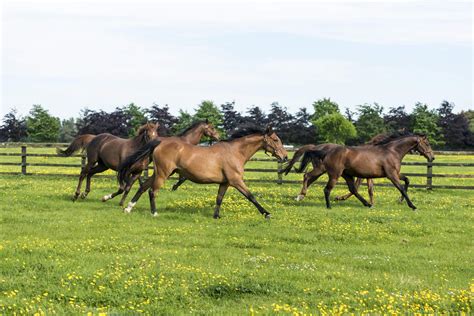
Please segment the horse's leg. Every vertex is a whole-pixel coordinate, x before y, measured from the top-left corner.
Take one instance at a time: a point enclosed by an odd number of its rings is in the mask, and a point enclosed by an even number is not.
[[[353,195],[351,192],[350,192],[345,195],[341,196],[336,196],[335,200],[338,201],[343,201],[349,198]],[[356,188],[358,189],[362,181],[362,178],[357,178],[355,184]]]
[[[318,169],[313,169],[313,170],[309,172],[304,175],[303,185],[299,194],[295,199],[296,201],[300,201],[304,199],[307,192],[307,189],[324,173],[322,170]]]
[[[150,207],[152,216],[157,216],[156,205],[155,199],[156,195],[156,193],[164,184],[167,178],[168,177],[158,176],[160,175],[156,176],[149,191]]]
[[[136,204],[137,202],[140,198],[142,194],[150,188],[151,188],[152,184],[153,184],[155,175],[153,175],[150,177],[141,185],[136,193],[132,199],[124,210],[124,212],[129,213],[130,213],[133,208]]]
[[[215,220],[216,219],[220,218],[220,207],[224,196],[229,186],[229,183],[222,183],[219,185],[218,194],[216,198],[216,204],[214,214],[213,216]]]
[[[371,204],[370,204],[359,194],[356,186],[354,182],[354,177],[352,176],[347,175],[343,174],[342,176],[345,180],[350,192],[354,195],[362,202],[364,206],[371,207]]]
[[[104,202],[113,198],[123,193],[123,195],[119,204],[121,206],[123,206],[123,203],[134,182],[138,177],[139,179],[139,175],[140,174],[131,176],[131,179],[126,182],[125,187],[121,185],[117,191],[111,194],[106,195],[102,197],[102,201]]]
[[[186,177],[180,176],[178,181],[173,185],[172,190],[172,191],[176,191],[180,185],[181,186],[187,179]]]
[[[369,178],[368,177],[367,182],[368,192],[371,206],[372,205],[374,205],[374,184],[373,179]]]
[[[127,196],[131,189],[133,185],[136,181],[138,178],[141,187],[143,184],[142,180],[140,178],[140,174],[142,173],[137,173],[139,174],[132,175],[130,179],[127,183],[124,189],[124,191],[121,199],[119,203],[119,206],[123,206]]]
[[[245,184],[241,178],[237,181],[229,184],[234,187],[241,193],[251,202],[252,202],[261,214],[265,216],[266,219],[269,219],[272,215],[262,207],[257,201],[251,192],[250,192]]]
[[[402,196],[406,199],[407,203],[408,206],[414,210],[416,210],[416,208],[409,198],[407,194],[404,189],[400,183],[400,179],[398,174],[397,173],[387,174],[387,178],[389,178],[395,187],[401,192]]]
[[[76,201],[80,194],[80,190],[84,179],[87,175],[90,169],[90,166],[88,162],[81,172],[79,178],[78,184],[74,195],[72,199],[74,201]]]
[[[407,194],[408,191],[409,183],[410,183],[409,179],[405,175],[401,174],[400,173],[399,178],[404,181],[405,185],[404,184],[404,189]],[[401,194],[399,201],[401,203],[403,202],[404,198],[403,194],[402,196]]]
[[[109,168],[99,162],[99,164],[94,167],[88,172],[87,176],[86,187],[85,191],[81,194],[81,198],[84,199],[85,199],[90,191],[91,177],[97,173],[100,173],[109,169]]]
[[[330,193],[336,184],[339,176],[337,175],[332,175],[328,174],[329,178],[329,179],[324,189],[325,200],[326,202],[326,206],[329,210],[331,208],[330,201]]]

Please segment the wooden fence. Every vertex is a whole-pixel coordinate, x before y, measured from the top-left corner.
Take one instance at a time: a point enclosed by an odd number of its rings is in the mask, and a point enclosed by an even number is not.
[[[0,156],[15,156],[20,158],[18,162],[0,162],[0,165],[7,166],[20,166],[18,172],[0,172],[0,174],[29,175],[62,176],[78,176],[72,174],[50,173],[28,173],[28,166],[54,167],[75,168],[85,168],[86,158],[84,155],[78,155],[72,156],[80,158],[80,164],[40,163],[29,163],[27,157],[60,157],[55,154],[39,154],[27,152],[28,145],[21,145],[21,153],[0,153]],[[463,189],[473,190],[474,186],[442,185],[433,185],[433,178],[474,178],[474,174],[439,174],[433,173],[433,168],[444,166],[445,167],[474,167],[474,163],[443,163],[421,162],[402,162],[402,165],[409,166],[426,166],[426,172],[422,173],[403,173],[410,177],[424,177],[426,180],[424,185],[416,184],[410,186],[425,188],[429,190],[436,188]],[[279,172],[282,168],[282,164],[271,158],[252,158],[251,161],[255,161],[271,163],[277,167],[273,169],[267,168],[246,168],[245,172],[251,172],[272,173],[276,175],[274,179],[251,179],[245,180],[251,182],[271,182],[279,184],[290,183],[301,183],[301,181],[291,180],[285,180]],[[474,155],[474,152],[448,152],[451,154],[461,154]],[[386,186],[390,184],[377,184],[380,186]],[[149,173],[146,169],[145,176]],[[53,146],[43,146],[40,147],[52,147]],[[437,152],[441,154],[447,152]],[[53,144],[56,146],[62,144]],[[0,146],[1,147],[9,147],[7,146]]]

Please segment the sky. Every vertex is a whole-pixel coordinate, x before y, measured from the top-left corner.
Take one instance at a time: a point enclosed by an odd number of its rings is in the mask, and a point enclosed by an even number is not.
[[[404,104],[410,111],[418,100],[435,109],[444,99],[456,103],[455,111],[474,109],[473,94],[473,6],[471,1],[260,1],[225,1],[67,0],[1,0],[1,117],[13,107],[25,116],[33,104],[41,104],[54,115],[64,118],[78,116],[82,108],[110,110],[133,102],[144,107],[168,104],[175,115],[180,108],[192,112],[202,100],[213,100],[217,105],[234,100],[238,111],[245,111],[249,106],[256,105],[268,110],[272,102],[278,102],[294,112],[303,107],[311,108],[312,101],[328,96],[343,108],[356,109],[357,105],[376,102],[387,108]]]

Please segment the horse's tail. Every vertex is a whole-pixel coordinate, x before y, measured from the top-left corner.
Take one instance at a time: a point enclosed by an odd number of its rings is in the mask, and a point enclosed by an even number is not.
[[[68,147],[64,150],[57,148],[57,154],[60,156],[68,157],[72,155],[77,151],[86,149],[87,146],[92,140],[96,135],[89,134],[85,134],[77,137],[72,141]]]
[[[304,153],[300,166],[296,171],[297,173],[301,173],[305,171],[309,163],[313,161],[315,163],[315,167],[319,165],[325,157],[327,152],[328,151],[318,150],[309,150]]]
[[[142,147],[137,151],[129,156],[119,165],[118,170],[118,180],[120,185],[124,185],[126,180],[128,177],[133,166],[138,162],[144,159],[149,157],[153,152],[153,150],[162,142],[157,139],[150,141]]]
[[[284,173],[286,175],[290,172],[295,163],[300,160],[301,156],[303,156],[306,152],[310,150],[314,150],[316,146],[311,144],[307,145],[305,145],[298,149],[295,153],[290,161],[286,163],[284,169],[281,170],[280,173]]]

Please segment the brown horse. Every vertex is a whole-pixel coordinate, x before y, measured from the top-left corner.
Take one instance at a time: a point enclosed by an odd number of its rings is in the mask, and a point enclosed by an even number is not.
[[[219,140],[219,133],[207,119],[204,121],[197,121],[191,125],[182,132],[176,136],[164,137],[158,137],[157,140],[180,140],[187,143],[195,145],[199,144],[202,137],[205,136],[217,141]],[[123,195],[119,205],[122,206],[130,190],[134,183],[140,176],[149,161],[147,156],[143,161],[135,163],[129,174],[129,179],[125,181],[125,185],[121,185],[118,191],[111,194],[105,195],[102,199],[104,202],[115,197],[116,196],[123,193]],[[185,182],[185,178],[179,181]]]
[[[326,143],[326,144],[315,145],[311,144],[300,147],[295,153],[288,165],[293,166],[304,154],[307,150],[329,150],[337,147],[337,144]],[[318,177],[318,170],[314,168],[317,161],[312,161],[313,166],[313,170],[309,171],[304,174],[303,185],[300,194],[296,198],[297,202],[303,200],[307,192],[307,190],[314,182]],[[388,139],[392,140],[402,136],[408,135],[408,132],[404,130],[400,130],[392,134],[379,134],[370,139],[365,145],[376,145]],[[370,202],[370,204],[374,205],[374,184],[372,179],[367,178],[367,185]],[[350,192],[345,195],[336,197],[335,201],[342,201],[350,198],[353,194]],[[364,178],[357,178],[355,182],[356,189],[358,189]],[[288,173],[291,169],[284,169],[282,172]],[[399,201],[403,201],[403,195]]]
[[[128,156],[143,146],[149,141],[155,139],[158,135],[157,130],[159,127],[159,123],[147,123],[139,128],[136,136],[130,139],[125,139],[106,133],[100,134],[89,140],[85,148],[87,152],[87,163],[85,167],[81,172],[77,188],[72,200],[76,201],[78,197],[85,198],[90,191],[91,177],[95,174],[103,172],[109,169],[116,170],[122,161]],[[78,136],[65,151],[58,150],[59,155],[70,156],[76,151],[84,146],[79,146],[80,140],[83,136]],[[86,189],[81,195],[80,189],[83,181],[87,176]],[[147,165],[148,161],[142,163]]]
[[[377,178],[388,177],[406,200],[409,207],[415,210],[416,208],[408,197],[407,192],[409,184],[409,179],[405,176],[400,174],[401,161],[406,154],[412,150],[416,150],[424,156],[430,161],[434,160],[434,154],[425,135],[414,135],[413,134],[391,139],[390,137],[374,146],[364,146],[348,147],[337,145],[325,150],[309,150],[304,153],[302,162],[298,172],[303,172],[311,160],[315,162],[314,181],[327,171],[329,178],[324,191],[327,208],[330,208],[330,193],[340,176],[344,178],[351,193],[355,195],[364,205],[370,207],[371,205],[358,193],[354,183],[354,177],[367,178]],[[284,172],[291,170],[292,165],[290,164],[285,168]],[[400,185],[400,179],[405,182],[405,188]]]
[[[234,187],[256,206],[258,210],[266,218],[270,218],[270,213],[258,203],[243,181],[244,165],[258,150],[262,149],[269,152],[279,160],[287,160],[287,153],[276,133],[269,126],[264,130],[254,126],[247,126],[234,133],[229,140],[220,142],[208,147],[194,146],[179,140],[156,140],[148,144],[130,157],[120,166],[119,175],[119,182],[123,182],[127,177],[130,166],[153,153],[154,175],[147,180],[132,199],[124,211],[130,212],[142,194],[149,188],[151,211],[156,216],[155,192],[161,188],[166,180],[173,172],[177,171],[188,179],[196,183],[208,184],[213,183],[219,184],[219,187],[214,214],[214,218],[219,218],[220,205],[229,186]]]

